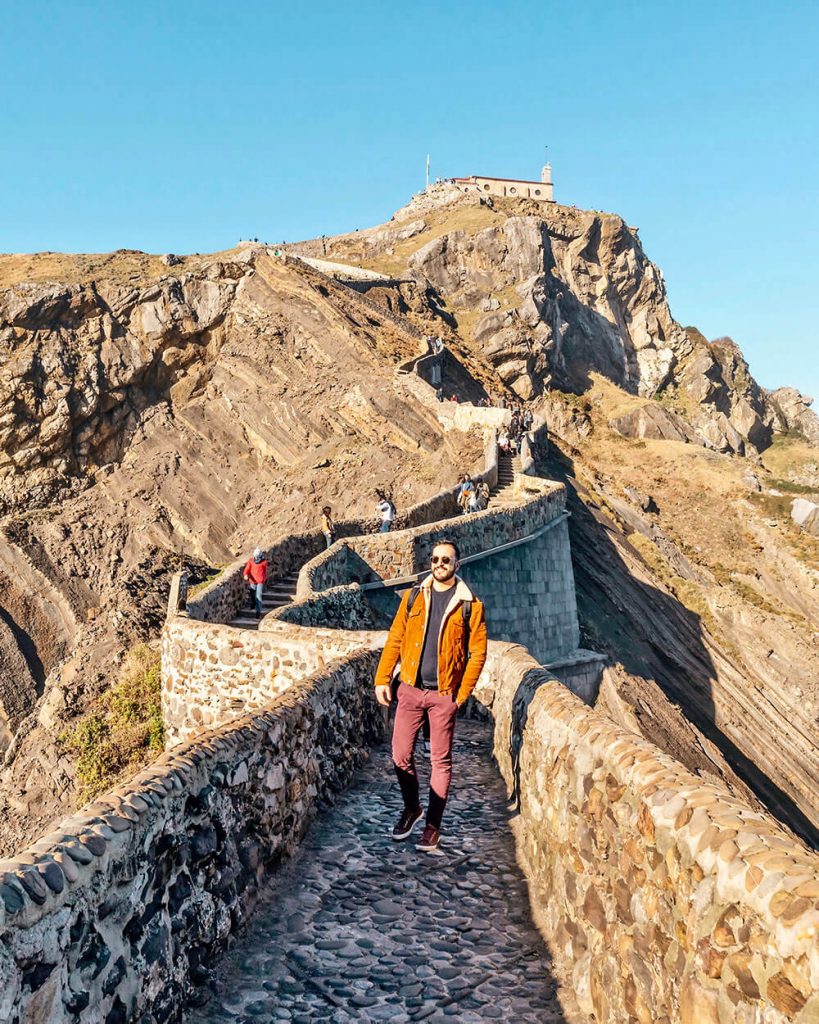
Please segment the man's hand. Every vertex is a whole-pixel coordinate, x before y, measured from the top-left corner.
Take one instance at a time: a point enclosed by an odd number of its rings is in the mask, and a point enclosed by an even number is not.
[[[377,702],[383,706],[389,707],[392,698],[391,685],[380,685],[375,687],[375,694]]]

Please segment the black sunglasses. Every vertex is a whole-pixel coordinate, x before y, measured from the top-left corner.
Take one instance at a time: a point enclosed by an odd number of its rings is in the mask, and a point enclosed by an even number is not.
[[[431,558],[431,564],[435,564],[440,563],[445,564],[452,564],[454,560],[448,556],[434,556],[434,554]]]

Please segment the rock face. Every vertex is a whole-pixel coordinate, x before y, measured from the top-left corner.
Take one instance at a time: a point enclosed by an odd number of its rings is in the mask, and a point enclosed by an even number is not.
[[[632,438],[645,438],[703,444],[703,442],[686,422],[678,415],[658,405],[647,405],[611,420],[610,424],[614,430],[622,436]]]
[[[791,509],[791,517],[798,526],[805,531],[815,536],[819,537],[819,505],[813,502],[803,498],[798,498],[793,501]]]
[[[810,443],[819,443],[819,420],[808,408],[810,401],[788,388],[771,395],[755,382],[738,346],[728,337],[710,343],[694,328],[682,328],[671,316],[661,271],[646,257],[636,231],[616,215],[510,198],[488,201],[478,196],[464,196],[448,185],[438,185],[416,197],[384,226],[321,241],[321,246],[339,259],[414,281],[426,294],[424,302],[411,305],[417,315],[438,318],[437,334],[449,330],[470,344],[518,397],[527,400],[556,388],[583,393],[588,387],[590,373],[599,373],[629,392],[651,398],[663,396],[675,403],[689,440],[720,452],[755,455],[770,445],[774,432],[800,431]],[[315,254],[317,241],[298,244],[297,250]]]
[[[813,399],[803,395],[794,388],[784,387],[776,390],[768,395],[778,415],[778,427],[785,432],[801,433],[810,444],[819,446],[819,417],[810,407],[813,403]]]
[[[716,450],[741,454],[762,451],[770,445],[776,420],[775,411],[766,392],[754,380],[738,346],[729,338],[721,338],[710,344],[696,331],[689,329],[687,333],[694,344],[693,351],[676,370],[674,380],[677,389],[688,397],[685,406],[689,419],[706,445]]]
[[[645,256],[636,234],[619,217],[558,207],[537,206],[537,215],[513,215],[474,233],[454,231],[425,244],[409,260],[409,270],[444,298],[460,325],[463,312],[479,307],[487,312],[475,322],[472,335],[504,381],[522,398],[531,398],[551,380],[571,386],[579,384],[590,370],[597,370],[628,389],[650,396],[664,385],[679,355],[689,348],[686,335],[670,316],[661,273]]]

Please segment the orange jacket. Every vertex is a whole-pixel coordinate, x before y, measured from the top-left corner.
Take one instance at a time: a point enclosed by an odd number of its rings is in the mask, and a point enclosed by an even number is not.
[[[458,578],[453,590],[452,597],[445,611],[438,640],[438,687],[441,694],[454,693],[459,704],[463,703],[473,691],[486,659],[487,639],[484,605],[472,593],[464,581]],[[406,592],[388,634],[375,677],[375,686],[390,685],[396,664],[401,661],[400,681],[411,686],[416,686],[428,616],[428,592],[433,580],[431,576],[425,579],[409,614],[407,608],[411,591]],[[472,601],[469,625],[469,649],[467,653],[464,637],[463,605],[465,601]]]
[[[267,578],[267,570],[268,564],[266,558],[258,563],[254,562],[251,557],[247,562],[243,571],[243,576],[246,581],[254,584],[265,583]]]

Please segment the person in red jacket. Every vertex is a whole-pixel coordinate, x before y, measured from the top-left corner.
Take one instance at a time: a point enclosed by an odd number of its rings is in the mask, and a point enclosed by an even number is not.
[[[243,571],[243,577],[250,588],[250,595],[255,604],[255,612],[257,620],[261,618],[262,610],[262,600],[265,582],[267,578],[268,562],[261,548],[256,548],[252,556],[247,562]]]

